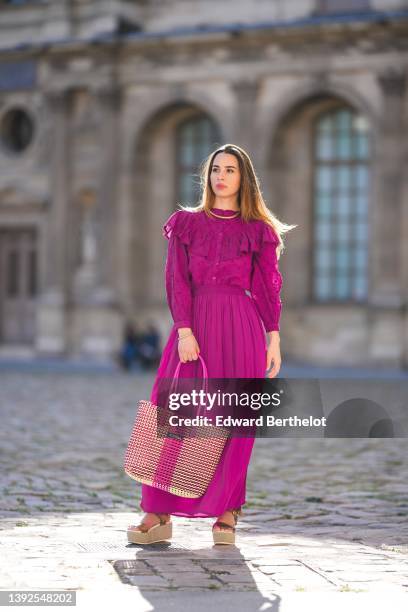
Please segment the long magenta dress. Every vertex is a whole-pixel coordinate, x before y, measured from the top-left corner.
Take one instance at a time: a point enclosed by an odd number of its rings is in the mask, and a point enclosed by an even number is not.
[[[196,338],[210,378],[264,378],[266,371],[266,332],[279,329],[281,306],[280,292],[282,281],[277,262],[276,249],[278,239],[273,229],[261,220],[246,222],[239,217],[231,218],[235,211],[212,208],[214,212],[223,218],[208,217],[204,211],[196,212],[178,210],[171,215],[163,226],[163,235],[169,240],[165,273],[167,298],[174,324],[164,348],[151,395],[150,400],[157,405],[157,387],[160,377],[172,378],[179,360],[178,349],[178,327],[191,327]],[[165,513],[186,517],[217,517],[227,510],[241,508],[245,503],[247,470],[255,438],[230,438],[226,443],[219,464],[205,493],[199,498],[185,498],[143,484],[140,506],[143,511]],[[201,361],[197,360],[182,364],[179,376],[189,378],[202,377]]]

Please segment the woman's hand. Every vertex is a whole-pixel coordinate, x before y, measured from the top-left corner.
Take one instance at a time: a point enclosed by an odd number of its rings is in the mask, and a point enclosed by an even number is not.
[[[194,360],[197,360],[200,350],[199,346],[195,337],[192,333],[192,330],[188,328],[179,328],[179,336],[188,336],[178,341],[178,352],[180,360],[183,363]],[[186,335],[191,331],[191,335]]]
[[[279,372],[281,365],[280,342],[279,331],[273,331],[268,333],[269,339],[269,344],[267,350],[267,359],[266,368],[267,372],[266,377],[271,378],[276,377]],[[273,364],[272,370],[268,373],[268,371]]]

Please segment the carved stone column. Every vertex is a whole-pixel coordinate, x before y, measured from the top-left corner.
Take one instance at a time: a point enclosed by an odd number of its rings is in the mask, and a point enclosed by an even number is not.
[[[398,230],[401,226],[402,218],[402,189],[404,168],[402,163],[405,137],[403,114],[404,96],[406,88],[406,74],[394,72],[388,72],[379,75],[378,80],[383,93],[383,109],[379,131],[379,139],[377,145],[375,193],[376,208],[374,212],[373,235],[373,269],[371,301],[372,305],[398,307],[402,304],[402,282],[400,253],[401,249],[401,242]]]
[[[400,365],[404,358],[404,338],[403,329],[404,289],[403,285],[402,250],[403,236],[401,230],[403,219],[403,181],[405,168],[403,163],[406,134],[404,116],[404,109],[406,90],[406,74],[398,70],[389,70],[379,74],[377,78],[383,95],[383,106],[377,134],[373,199],[374,203],[371,248],[372,257],[371,264],[370,320],[371,324],[370,343],[371,357],[379,363]]]
[[[408,87],[403,86],[401,93],[403,97],[403,112],[401,134],[401,138],[403,142],[400,163],[402,173],[401,204],[402,213],[401,224],[395,228],[395,239],[399,238],[400,250],[402,308],[401,324],[402,328],[399,340],[402,342],[402,366],[408,370],[408,242],[407,238],[408,234],[408,173],[406,169],[408,168],[408,140],[406,136],[408,128]]]
[[[119,145],[118,113],[120,100],[120,91],[108,85],[103,87],[95,86],[90,89],[91,98],[92,120],[96,127],[93,136],[97,152],[92,159],[92,185],[82,187],[78,194],[78,204],[80,212],[80,264],[75,273],[75,305],[72,320],[75,353],[108,360],[114,357],[120,348],[123,325],[121,310],[118,306],[117,287],[115,281],[115,256],[117,240],[117,192]]]
[[[43,282],[44,290],[38,300],[37,319],[36,350],[41,353],[63,353],[66,347],[66,306],[68,286],[67,253],[67,224],[69,193],[69,150],[68,119],[69,93],[64,91],[52,91],[45,94],[51,113],[50,168],[50,201],[46,227],[46,242],[44,246],[44,273]]]
[[[234,126],[234,143],[248,151],[255,165],[257,164],[256,153],[256,136],[255,123],[258,91],[259,87],[259,81],[247,78],[231,84],[236,97],[236,112]]]
[[[96,234],[98,257],[98,264],[96,284],[96,291],[99,301],[110,303],[116,302],[115,281],[115,249],[117,238],[117,194],[119,147],[119,118],[121,99],[121,93],[119,88],[115,86],[106,86],[93,89],[97,100],[98,110],[100,114],[101,124],[100,140],[101,144],[99,187],[97,197],[97,208],[95,212]]]

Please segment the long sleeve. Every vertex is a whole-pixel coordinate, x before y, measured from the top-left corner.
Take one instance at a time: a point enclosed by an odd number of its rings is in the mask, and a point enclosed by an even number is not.
[[[167,300],[168,304],[174,323],[174,328],[185,327],[192,327],[192,293],[190,273],[188,267],[188,254],[185,242],[180,233],[177,226],[177,221],[178,214],[177,212],[165,223],[163,234],[169,239],[165,271],[165,281]],[[175,227],[177,231],[173,231]]]
[[[251,283],[251,292],[255,301],[255,305],[264,324],[266,332],[280,330],[279,323],[282,306],[280,296],[280,292],[282,284],[282,277],[278,268],[278,261],[276,251],[278,244],[278,239],[268,225],[265,229],[258,252],[254,252],[254,264]]]

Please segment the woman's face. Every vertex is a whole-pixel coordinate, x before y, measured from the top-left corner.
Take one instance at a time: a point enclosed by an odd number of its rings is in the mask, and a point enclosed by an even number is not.
[[[240,188],[240,182],[241,178],[238,160],[234,155],[223,152],[219,152],[214,159],[210,177],[211,185],[213,191],[217,197],[230,197],[238,193]]]

